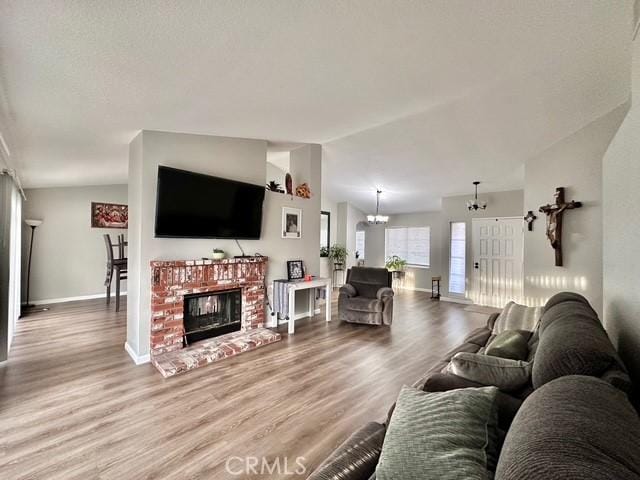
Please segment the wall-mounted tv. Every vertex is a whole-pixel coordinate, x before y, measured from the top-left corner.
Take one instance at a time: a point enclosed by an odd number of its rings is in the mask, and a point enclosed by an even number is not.
[[[262,213],[265,190],[264,186],[245,183],[159,165],[158,172],[155,227],[155,237],[182,238],[258,239],[261,234]]]

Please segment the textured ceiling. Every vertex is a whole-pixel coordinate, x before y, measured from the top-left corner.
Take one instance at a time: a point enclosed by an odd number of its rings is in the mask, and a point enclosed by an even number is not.
[[[313,142],[325,145],[326,192],[337,201],[350,200],[362,209],[371,209],[377,185],[385,189],[384,207],[394,211],[435,209],[441,195],[472,192],[471,180],[482,179],[484,191],[522,187],[522,161],[627,100],[629,93],[632,1],[606,2],[596,0],[512,2],[508,1],[289,0],[182,2],[115,0],[96,2],[61,0],[0,1],[0,99],[2,132],[11,144],[13,159],[28,186],[126,183],[128,142],[140,128],[269,139],[278,142]]]

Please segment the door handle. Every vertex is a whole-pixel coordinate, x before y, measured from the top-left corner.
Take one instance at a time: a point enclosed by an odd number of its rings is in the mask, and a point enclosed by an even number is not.
[[[474,268],[477,269],[479,269],[479,262],[475,262],[474,264]]]

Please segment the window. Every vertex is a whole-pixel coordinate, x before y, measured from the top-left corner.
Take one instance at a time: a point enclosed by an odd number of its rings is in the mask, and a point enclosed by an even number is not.
[[[408,265],[420,267],[430,267],[430,227],[398,227],[396,228],[387,228],[385,231],[385,258],[387,259],[395,255],[407,261]]]
[[[355,240],[356,240],[356,244],[355,248],[358,253],[359,259],[364,260],[365,256],[365,231],[356,231]]]
[[[450,256],[449,291],[452,293],[465,294],[466,260],[466,222],[452,222],[450,225]]]

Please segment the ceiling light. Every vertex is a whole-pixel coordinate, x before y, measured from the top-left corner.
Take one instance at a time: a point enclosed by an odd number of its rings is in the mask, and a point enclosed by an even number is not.
[[[478,185],[481,183],[478,181],[474,181],[473,183],[475,186],[475,195],[474,199],[466,201],[466,204],[469,211],[485,210],[487,207],[487,201],[479,202],[478,199]]]
[[[385,215],[380,215],[379,212],[380,196],[382,192],[381,190],[377,190],[376,210],[375,215],[367,215],[367,220],[369,224],[384,224],[388,222],[389,217]]]

